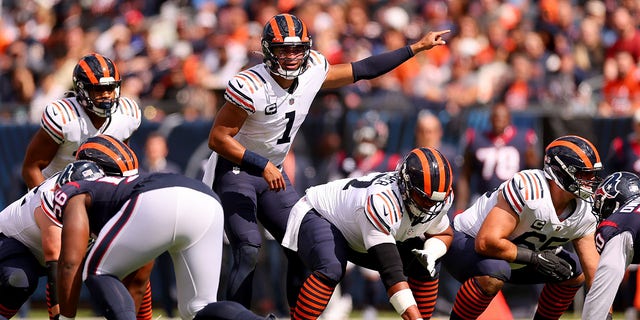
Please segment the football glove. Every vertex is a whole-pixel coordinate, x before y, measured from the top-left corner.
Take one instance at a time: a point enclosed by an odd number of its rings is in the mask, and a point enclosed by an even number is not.
[[[568,280],[573,275],[573,271],[571,265],[563,259],[557,256],[561,249],[561,247],[555,249],[551,249],[535,252],[529,249],[518,247],[517,255],[514,262],[523,263],[534,266],[535,270],[541,274],[552,278],[557,281],[561,281]]]
[[[412,253],[416,256],[418,260],[427,270],[432,278],[435,277],[436,271],[435,267],[436,263],[435,259],[431,256],[427,254],[426,250],[424,250],[412,249]]]

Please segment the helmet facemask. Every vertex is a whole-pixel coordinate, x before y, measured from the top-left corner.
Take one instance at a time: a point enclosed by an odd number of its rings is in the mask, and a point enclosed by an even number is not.
[[[283,44],[279,45],[271,44],[267,41],[263,40],[262,44],[265,55],[265,63],[270,72],[288,80],[293,80],[305,72],[308,68],[308,59],[310,52],[311,42],[304,43],[297,39],[290,44]],[[286,66],[290,63],[299,65],[294,69],[288,69]]]
[[[110,78],[103,82],[110,84],[93,85],[77,81],[75,87],[78,103],[91,112],[101,117],[110,117],[115,112],[119,102],[121,82]],[[115,94],[113,98],[104,98],[100,97],[104,91],[115,91]],[[106,78],[102,78],[101,81]]]
[[[87,55],[82,58],[75,67],[73,73],[73,87],[78,103],[87,110],[101,117],[108,117],[115,112],[118,105],[120,96],[121,80],[119,73],[114,63],[109,59],[97,53],[93,53]]]
[[[594,193],[598,185],[602,180],[596,173],[602,169],[601,163],[597,163],[593,168],[578,168],[574,166],[565,164],[559,157],[554,155],[555,156],[551,156],[556,164],[545,165],[545,171],[556,183],[561,189],[571,193],[583,200],[591,202],[591,197]]]

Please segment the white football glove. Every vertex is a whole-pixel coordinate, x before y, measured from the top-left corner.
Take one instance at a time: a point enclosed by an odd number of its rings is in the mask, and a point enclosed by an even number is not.
[[[435,266],[436,268],[436,259],[432,257],[432,255],[427,254],[427,250],[412,249],[412,253],[416,256],[418,260],[427,270],[432,278],[435,277],[436,271]]]

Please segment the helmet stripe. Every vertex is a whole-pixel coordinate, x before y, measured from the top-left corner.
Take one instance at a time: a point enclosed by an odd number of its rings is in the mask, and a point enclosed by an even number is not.
[[[115,153],[115,152],[104,145],[94,142],[89,142],[84,144],[78,149],[78,153],[79,152],[86,149],[95,149],[99,151],[100,151],[113,159],[120,159],[119,155]],[[124,172],[128,171],[124,162],[122,161],[114,161],[118,166],[122,172]]]
[[[451,177],[451,174],[447,175],[447,167],[450,171],[450,166],[444,164],[449,161],[447,161],[442,154],[437,151],[433,148],[432,152],[434,155],[438,164],[439,174],[439,185],[438,192],[443,192],[448,193],[450,186],[451,181],[446,178]]]
[[[100,135],[105,139],[113,144],[123,156],[128,170],[135,170],[138,166],[138,161],[136,155],[129,150],[121,146],[125,143],[108,135]]]
[[[283,36],[280,30],[279,26],[277,22],[277,16],[273,18],[272,18],[270,22],[270,25],[272,29],[274,34],[274,39],[273,37],[272,42],[283,42],[284,40]]]
[[[597,163],[600,162],[599,152],[598,154],[597,150],[593,144],[588,140],[578,136],[575,136],[578,138],[582,140],[593,150],[594,150],[595,158],[596,156],[596,161]]]
[[[94,54],[100,65],[103,72],[103,77],[110,77],[112,76],[110,73],[109,66],[107,63],[107,62],[103,56],[98,54]]]
[[[310,41],[308,34],[308,31],[306,25],[300,20],[302,27],[302,36],[301,41],[306,42]]]
[[[594,163],[593,164],[587,155],[582,148],[576,144],[570,141],[564,140],[556,140],[549,144],[547,148],[547,150],[553,147],[558,146],[563,146],[568,148],[572,150],[575,154],[579,156],[582,161],[584,162],[587,167],[593,167]],[[600,162],[599,157],[596,153],[597,162]]]
[[[418,149],[414,149],[413,153],[417,156],[421,163],[421,166],[424,171],[423,178],[424,176],[424,189],[430,197],[431,195],[431,178],[430,180],[431,175],[429,161],[425,154],[422,150]]]
[[[83,70],[89,79],[92,84],[97,84],[98,82],[98,80],[88,64],[85,60],[83,60],[78,63],[78,64]]]
[[[292,16],[288,14],[286,14],[284,15],[288,30],[288,36],[293,37],[297,36],[296,35],[295,30],[295,24],[294,24]]]

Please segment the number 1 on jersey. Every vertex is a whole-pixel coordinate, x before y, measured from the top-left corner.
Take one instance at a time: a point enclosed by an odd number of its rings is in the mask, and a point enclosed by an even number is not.
[[[275,142],[278,144],[290,143],[291,139],[290,135],[291,133],[291,129],[292,129],[295,118],[295,111],[292,111],[285,114],[285,118],[287,119],[287,123],[282,137]]]

